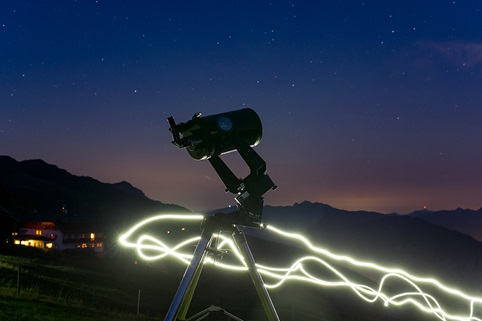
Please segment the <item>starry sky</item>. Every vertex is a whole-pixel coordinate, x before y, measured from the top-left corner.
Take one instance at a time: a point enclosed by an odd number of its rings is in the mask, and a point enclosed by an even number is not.
[[[0,1],[0,154],[18,159],[42,159],[76,175],[90,176],[108,184],[126,180],[154,200],[182,205],[198,212],[234,204],[234,195],[225,193],[223,184],[207,161],[197,161],[173,145],[166,118],[173,115],[177,122],[186,122],[197,112],[208,115],[249,107],[257,112],[263,123],[263,139],[255,149],[267,163],[268,173],[279,189],[267,193],[265,204],[288,205],[306,200],[325,203],[340,209],[406,213],[426,207],[433,210],[461,208],[479,209],[482,205],[482,2],[470,0],[370,1],[176,1],[53,0],[36,1]],[[237,152],[222,156],[240,178],[249,173]]]

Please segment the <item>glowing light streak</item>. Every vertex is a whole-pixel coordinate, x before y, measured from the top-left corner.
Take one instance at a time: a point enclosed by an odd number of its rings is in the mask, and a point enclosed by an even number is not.
[[[471,296],[459,290],[451,288],[432,278],[418,277],[400,269],[384,267],[372,262],[359,261],[349,256],[335,254],[325,249],[315,246],[305,237],[299,234],[290,233],[269,225],[263,227],[267,230],[285,238],[299,243],[318,256],[311,255],[300,258],[287,267],[270,267],[265,265],[257,264],[258,271],[273,282],[264,284],[268,288],[276,288],[290,280],[302,281],[326,287],[348,287],[360,298],[371,303],[381,300],[385,306],[393,305],[397,306],[411,304],[423,311],[431,314],[444,321],[482,321],[479,317],[475,316],[475,306],[482,308],[482,298]],[[145,220],[135,225],[119,238],[120,243],[127,247],[135,248],[140,256],[146,260],[157,260],[171,255],[188,265],[193,254],[181,249],[187,246],[191,247],[199,241],[200,237],[194,237],[186,240],[172,247],[161,241],[149,235],[140,235],[135,242],[129,240],[137,232],[145,226],[154,222],[163,220],[202,221],[204,215],[168,214],[155,216]],[[216,242],[216,251],[233,253],[238,263],[224,263],[210,255],[205,257],[204,264],[213,264],[220,268],[236,271],[247,271],[246,265],[241,254],[231,238],[220,233],[214,235]],[[357,283],[352,281],[327,261],[328,259],[384,274],[379,281],[378,288],[373,288],[367,285]],[[431,287],[438,290],[438,292],[450,298],[450,301],[457,300],[468,305],[466,315],[458,315],[448,312],[448,308],[443,308],[442,304],[435,298],[434,294],[424,292],[422,286]],[[305,265],[314,263],[325,269],[338,279],[337,281],[330,281],[316,276],[307,271]],[[385,290],[387,282],[399,280],[413,289],[409,291],[391,295]]]
[[[192,238],[182,242],[176,246],[172,248],[155,238],[147,235],[143,235],[138,238],[136,243],[129,242],[128,239],[131,235],[143,227],[154,222],[164,220],[175,220],[198,221],[203,219],[204,215],[192,215],[170,214],[164,214],[151,217],[140,222],[132,227],[119,238],[119,242],[126,247],[130,247],[136,249],[140,257],[146,260],[157,260],[169,255],[179,259],[186,264],[188,264],[192,254],[185,254],[177,252],[177,249],[184,247],[184,246],[198,241],[200,237]],[[152,256],[145,254],[145,251],[153,251],[160,252],[161,254]],[[151,242],[150,244],[145,241]]]
[[[147,235],[143,235],[137,240],[136,246],[138,253],[143,259],[148,260],[156,260],[161,259],[169,255],[173,256],[179,259],[186,264],[188,264],[193,254],[186,254],[180,253],[176,250],[185,246],[185,245],[192,244],[199,241],[200,237],[195,237],[184,241],[172,248],[170,248],[162,242],[153,237]],[[145,254],[146,249],[148,251],[160,251],[161,249],[161,254],[157,255],[149,255]],[[151,244],[146,244],[146,241],[151,242]]]

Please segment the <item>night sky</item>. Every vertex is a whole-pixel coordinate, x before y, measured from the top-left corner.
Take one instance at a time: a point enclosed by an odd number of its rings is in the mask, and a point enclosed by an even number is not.
[[[399,1],[108,1],[82,0],[32,1],[0,1],[0,153],[21,160],[42,159],[76,175],[91,176],[103,182],[128,181],[155,200],[182,205],[196,211],[218,208],[234,203],[234,195],[225,193],[223,184],[207,161],[196,161],[172,144],[166,118],[173,115],[177,122],[187,122],[196,111],[208,115],[248,107],[256,111],[264,124],[263,140],[255,149],[267,162],[268,173],[279,188],[266,194],[266,205],[289,205],[306,200],[325,203],[341,209],[407,213],[425,206],[433,210],[461,208],[480,209],[482,201],[482,1]],[[224,157],[241,178],[248,172],[236,152]]]

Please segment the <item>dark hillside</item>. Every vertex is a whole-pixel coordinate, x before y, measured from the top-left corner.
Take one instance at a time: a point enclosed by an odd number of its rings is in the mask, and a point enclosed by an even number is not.
[[[430,223],[413,215],[389,215],[370,212],[340,210],[324,204],[305,202],[286,207],[264,206],[263,221],[285,230],[304,234],[314,243],[335,253],[349,255],[363,261],[372,261],[386,267],[402,268],[413,274],[440,279],[447,285],[477,295],[482,292],[482,243],[465,234]],[[138,189],[126,182],[106,184],[92,178],[76,176],[40,160],[18,162],[3,155],[0,159],[0,206],[11,209],[58,213],[65,204],[70,216],[91,217],[108,222],[119,232],[124,232],[133,223],[148,215],[161,212],[187,212],[185,208],[150,200]],[[148,300],[150,308],[144,307],[147,314],[163,316],[174,294],[185,267],[177,261],[148,262],[140,260],[134,250],[114,247],[118,255],[99,257],[46,257],[42,264],[26,265],[23,283],[31,279],[30,288],[42,288],[50,298],[65,298],[68,289],[72,298],[80,297],[90,307],[97,308],[97,302],[122,311],[124,306],[130,311],[134,310],[138,290],[142,289],[143,299]],[[385,309],[380,301],[373,305],[359,300],[351,289],[335,289],[311,285],[301,285],[291,280],[279,288],[270,291],[283,320],[423,320],[415,309],[395,308]],[[247,320],[262,320],[263,313],[248,275],[206,266],[199,283],[199,288],[193,300],[193,313],[214,304],[221,306],[236,315],[242,316]],[[246,228],[253,255],[260,264],[285,267],[301,257],[312,253],[294,242],[284,240],[264,230]],[[158,226],[147,226],[142,233],[166,237],[166,232],[174,244],[188,234],[200,234],[198,225],[188,228],[186,232],[174,223]],[[370,275],[339,263],[335,263],[337,270],[375,288],[379,280]],[[115,294],[111,296],[103,290],[99,292],[102,299],[86,293],[82,284],[97,278],[99,284],[109,281]],[[8,291],[12,292],[17,274],[12,260],[2,268],[0,281],[7,282],[3,275],[8,275]],[[61,266],[73,264],[82,271],[71,273],[50,265],[50,260]],[[63,277],[54,282],[45,279],[44,275]],[[307,263],[306,268],[318,272],[319,266]],[[125,292],[129,293],[128,304],[124,304]],[[172,228],[182,234],[169,233]],[[120,276],[121,281],[111,279],[115,276]]]
[[[186,212],[186,209],[176,205],[166,204],[147,198],[142,192],[126,182],[122,182],[114,184],[103,183],[90,177],[75,176],[64,170],[40,160],[30,160],[18,162],[7,156],[0,156],[0,204],[7,208],[17,209],[60,212],[64,205],[70,215],[87,216],[111,222],[111,225],[118,226],[121,221],[122,225],[132,223],[142,217],[153,213],[174,211],[179,212]]]
[[[482,208],[476,211],[468,209],[458,208],[454,210],[434,211],[419,211],[409,214],[410,216],[419,218],[431,223],[439,225],[451,230],[455,230],[467,234],[480,241],[482,241]]]
[[[435,225],[414,217],[398,215],[389,215],[366,212],[353,212],[336,209],[324,204],[306,202],[290,207],[265,207],[264,221],[291,231],[302,232],[319,245],[338,253],[350,255],[365,261],[375,261],[382,265],[390,267],[401,267],[418,274],[448,280],[455,285],[463,285],[478,291],[482,282],[482,277],[478,271],[482,271],[482,243],[475,240],[470,236]]]

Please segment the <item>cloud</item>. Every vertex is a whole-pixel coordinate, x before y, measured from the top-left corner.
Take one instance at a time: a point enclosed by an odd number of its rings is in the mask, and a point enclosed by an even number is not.
[[[482,66],[482,43],[466,43],[450,42],[442,43],[426,41],[418,43],[419,48],[439,57],[445,58],[445,60],[457,66],[457,67],[474,68],[480,69]]]
[[[474,80],[473,75],[479,80],[482,75],[482,42],[477,43],[459,42],[418,41],[412,46],[406,47],[402,49],[394,50],[393,55],[385,61],[385,65],[391,76],[397,79],[403,78],[412,81],[430,82],[436,79],[443,79],[448,76],[453,78],[457,75],[467,80]],[[468,78],[467,75],[473,76]]]

